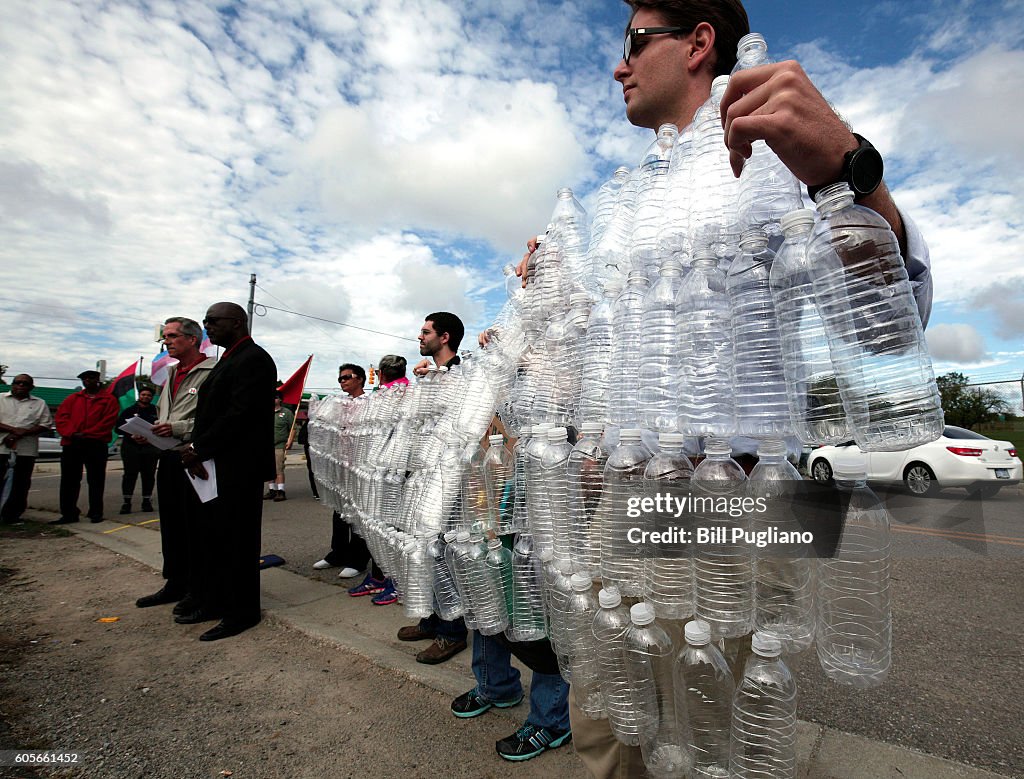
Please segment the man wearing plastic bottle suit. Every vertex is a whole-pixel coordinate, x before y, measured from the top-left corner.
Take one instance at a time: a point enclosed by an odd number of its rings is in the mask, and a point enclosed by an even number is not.
[[[177,438],[181,443],[174,448],[162,451],[159,456],[157,479],[164,586],[156,592],[138,599],[135,605],[141,609],[174,602],[173,614],[176,618],[185,617],[198,609],[203,599],[203,583],[198,566],[199,529],[198,524],[199,501],[182,468],[180,452],[191,441],[199,389],[209,376],[217,361],[201,352],[202,328],[194,319],[178,316],[168,318],[163,325],[162,340],[168,355],[178,362],[169,369],[167,379],[160,393],[153,432],[156,436]]]
[[[38,455],[39,434],[52,426],[54,420],[44,400],[30,395],[35,382],[29,374],[17,374],[12,381],[10,391],[0,396],[0,500],[3,494],[5,482],[10,471],[11,484],[7,497],[0,507],[0,524],[18,524],[26,507],[35,461]],[[9,462],[14,457],[13,465]]]
[[[58,408],[54,422],[61,439],[60,518],[50,524],[66,524],[79,522],[80,511],[77,505],[84,467],[88,485],[88,518],[95,524],[103,520],[103,497],[109,444],[120,407],[113,395],[100,389],[100,372],[93,370],[86,370],[79,374],[84,389],[67,397]]]
[[[261,618],[259,570],[263,483],[274,476],[273,421],[268,411],[273,408],[277,373],[273,358],[249,337],[245,310],[235,303],[223,302],[210,306],[203,323],[211,342],[225,350],[199,392],[192,441],[181,454],[183,466],[200,481],[211,478],[205,463],[214,462],[217,496],[201,506],[201,566],[211,583],[211,599],[193,621],[222,620],[216,626],[199,635],[200,641],[215,641],[238,634],[258,624]]]
[[[860,204],[874,210],[888,222],[897,237],[922,319],[927,324],[932,295],[928,250],[916,226],[895,205],[883,180],[880,155],[842,122],[796,62],[788,61],[743,70],[732,77],[720,105],[732,170],[738,176],[755,140],[764,140],[795,176],[814,191],[824,185],[845,181],[851,185]],[[709,98],[714,77],[732,72],[739,39],[750,31],[747,14],[739,0],[625,0],[632,12],[625,34],[623,56],[612,77],[622,85],[627,118],[634,125],[655,130],[663,124],[672,123],[681,130],[689,125],[695,112]],[[588,720],[571,702],[570,711],[575,747],[594,777],[631,777],[644,775],[639,749],[626,747],[614,739],[606,720]],[[536,238],[531,240],[516,273],[524,277],[530,255],[537,247]]]
[[[426,374],[430,359],[438,367],[451,367],[459,364],[461,360],[457,352],[465,332],[463,322],[455,315],[448,312],[437,312],[427,315],[418,337],[420,354],[426,358],[415,366],[414,375],[421,376]],[[460,617],[454,621],[442,620],[436,613],[427,618],[421,619],[417,625],[403,627],[398,632],[399,640],[406,641],[433,640],[432,644],[416,656],[417,663],[436,664],[446,661],[466,648],[468,634],[464,619]]]

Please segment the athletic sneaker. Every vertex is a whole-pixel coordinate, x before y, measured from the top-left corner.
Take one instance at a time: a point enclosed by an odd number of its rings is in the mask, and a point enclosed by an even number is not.
[[[348,595],[355,597],[380,594],[385,588],[385,581],[375,579],[368,573],[362,583],[354,587],[348,589]]]
[[[501,702],[494,702],[484,699],[480,694],[477,687],[473,689],[457,697],[451,704],[452,713],[458,718],[471,718],[481,715],[493,707],[504,708],[514,707],[523,701],[522,694],[516,700]]]
[[[496,751],[502,758],[512,761],[524,761],[537,756],[546,750],[557,748],[571,740],[571,730],[559,731],[546,728],[540,728],[528,722],[512,735],[496,742]]]
[[[390,578],[385,580],[385,587],[380,593],[373,597],[372,602],[375,605],[382,606],[394,604],[398,601],[398,596],[394,586],[393,582]]]

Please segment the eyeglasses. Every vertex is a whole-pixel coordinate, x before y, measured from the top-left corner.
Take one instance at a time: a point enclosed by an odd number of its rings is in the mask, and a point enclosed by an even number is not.
[[[629,65],[631,54],[640,52],[647,42],[639,40],[642,36],[646,37],[651,35],[690,32],[687,28],[675,27],[659,27],[633,28],[629,29],[624,39],[623,48],[623,61]]]
[[[339,375],[338,380],[340,382],[349,381],[358,377],[354,375]]]
[[[177,339],[185,336],[185,333],[164,333],[161,340]]]

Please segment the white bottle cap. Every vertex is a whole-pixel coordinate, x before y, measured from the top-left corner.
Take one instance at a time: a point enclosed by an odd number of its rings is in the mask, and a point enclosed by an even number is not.
[[[589,577],[579,573],[573,573],[570,579],[570,583],[573,590],[577,592],[584,592],[590,590],[592,586],[592,581]]]
[[[685,625],[684,632],[685,639],[688,644],[696,646],[705,645],[709,643],[711,638],[710,625],[702,620],[696,619],[690,621]]]
[[[547,439],[551,442],[560,442],[567,441],[567,429],[563,427],[559,428],[556,427],[547,431]]]
[[[468,530],[464,530],[458,532],[456,536],[456,541],[461,543],[469,540],[471,535]]]
[[[730,79],[730,74],[717,76],[713,81],[712,86],[713,90],[719,87],[721,84],[723,89],[725,85],[727,85]]]
[[[491,446],[501,446],[504,442],[504,436],[499,434],[489,436],[488,441]]]
[[[762,631],[754,632],[751,642],[751,647],[753,652],[761,656],[768,657],[774,657],[780,655],[782,651],[782,644],[776,637],[768,633]]]
[[[782,216],[780,220],[781,227],[784,233],[789,232],[792,228],[803,225],[812,225],[815,220],[815,213],[813,209],[808,209],[800,208],[792,211]]]
[[[600,590],[598,594],[599,603],[602,608],[614,608],[621,604],[621,595],[616,587],[608,587]]]
[[[457,539],[458,532],[453,530],[451,531],[447,531],[443,536],[444,539],[448,544]]]
[[[641,626],[649,624],[653,622],[655,618],[655,613],[653,607],[649,604],[645,602],[641,602],[632,606],[630,610],[630,616],[633,624]]]
[[[684,444],[686,436],[681,433],[660,433],[658,438],[659,447],[675,448]]]
[[[642,431],[639,429],[624,429],[620,431],[620,444],[624,444],[628,443],[631,444],[640,443],[642,439]]]
[[[595,435],[603,432],[603,423],[599,422],[583,422],[580,429],[581,434]]]

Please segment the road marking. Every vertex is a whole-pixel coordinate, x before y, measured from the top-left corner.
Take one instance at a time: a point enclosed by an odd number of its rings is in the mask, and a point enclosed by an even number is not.
[[[995,544],[1024,547],[1024,538],[975,533],[966,531],[942,530],[930,528],[926,528],[897,524],[891,526],[893,531],[955,540],[978,541]]]
[[[110,534],[131,527],[141,527],[155,522],[159,522],[159,518],[156,518],[147,520],[137,523],[133,523],[121,524],[120,526],[103,532],[103,534]]]

